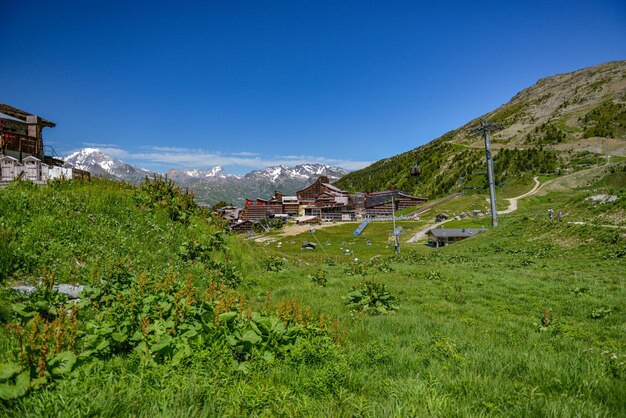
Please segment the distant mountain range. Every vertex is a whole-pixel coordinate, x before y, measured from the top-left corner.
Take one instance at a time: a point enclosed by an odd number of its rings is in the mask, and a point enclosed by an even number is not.
[[[281,165],[253,171],[243,175],[235,175],[227,173],[222,167],[218,166],[206,169],[171,169],[165,174],[176,183],[194,192],[199,203],[212,204],[223,201],[237,205],[242,205],[245,198],[268,198],[273,195],[274,191],[280,191],[287,195],[293,194],[297,191],[311,184],[320,176],[327,176],[331,182],[338,180],[349,172],[341,168],[320,164],[312,163],[288,167]],[[63,159],[79,168],[90,171],[93,176],[136,183],[141,181],[147,176],[156,174],[148,170],[136,167],[106,155],[98,149],[92,148],[85,148],[67,156]]]

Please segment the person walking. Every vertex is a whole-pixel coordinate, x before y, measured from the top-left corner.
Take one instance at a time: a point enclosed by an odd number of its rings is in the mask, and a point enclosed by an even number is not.
[[[557,214],[557,218],[558,220],[562,220],[563,216],[563,214],[562,210],[558,210]]]
[[[552,208],[549,208],[548,211],[548,216],[549,220],[552,220],[553,219],[553,215],[554,213]]]

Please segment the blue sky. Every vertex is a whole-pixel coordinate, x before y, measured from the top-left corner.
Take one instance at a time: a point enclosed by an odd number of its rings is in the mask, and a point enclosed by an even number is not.
[[[98,147],[117,158],[161,172],[171,167],[206,167],[223,164],[230,173],[241,173],[271,165],[317,162],[357,169],[374,161],[412,149],[508,101],[517,92],[544,77],[626,57],[626,2],[614,1],[430,2],[412,1],[176,1],[0,1],[0,81],[0,100],[56,122],[58,127],[45,130],[45,139],[62,155],[86,146]]]

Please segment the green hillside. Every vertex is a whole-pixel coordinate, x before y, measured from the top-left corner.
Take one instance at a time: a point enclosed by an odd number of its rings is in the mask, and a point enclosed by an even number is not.
[[[363,169],[351,173],[339,180],[336,185],[351,191],[374,191],[394,187],[425,197],[432,198],[458,191],[482,189],[486,187],[483,138],[468,133],[482,118],[501,123],[505,129],[493,133],[494,160],[497,182],[501,184],[524,182],[534,175],[568,172],[598,161],[589,153],[626,156],[626,61],[608,63],[566,74],[561,74],[540,80],[533,86],[519,93],[504,105],[416,149],[381,160]],[[421,170],[420,177],[411,177],[409,169],[417,163]]]
[[[519,210],[501,218],[499,227],[441,250],[404,242],[427,221],[405,222],[401,254],[395,256],[386,241],[391,224],[373,223],[358,238],[352,235],[355,224],[342,224],[283,239],[283,246],[257,244],[225,232],[221,224],[168,182],[154,180],[138,188],[108,181],[58,182],[44,188],[17,182],[0,193],[0,416],[498,416],[623,416],[626,412],[625,267],[626,237],[620,228],[626,226],[626,163],[613,163],[582,171],[575,187],[571,176],[557,177],[536,195],[521,201]],[[52,283],[88,284],[78,305],[49,290]],[[36,284],[36,293],[29,298],[9,290],[10,285]],[[485,198],[477,194],[447,203],[458,210]],[[551,222],[546,217],[547,208],[564,209],[565,220]],[[325,249],[301,251],[301,242],[317,239]],[[614,202],[601,204],[587,198],[601,194],[617,196]],[[441,148],[455,151],[459,145],[445,144]]]
[[[445,136],[424,146],[402,154],[376,162],[364,169],[350,173],[336,182],[337,186],[350,191],[374,191],[395,188],[420,196],[431,198],[438,197],[455,192],[466,192],[470,190],[481,190],[486,188],[486,167],[484,150],[476,149],[446,141]],[[527,182],[534,174],[554,174],[570,166],[569,159],[564,159],[559,152],[536,147],[525,149],[504,149],[495,154],[494,169],[497,184]],[[410,171],[416,164],[420,170],[420,176],[411,176]],[[588,156],[582,154],[576,157],[586,160]]]

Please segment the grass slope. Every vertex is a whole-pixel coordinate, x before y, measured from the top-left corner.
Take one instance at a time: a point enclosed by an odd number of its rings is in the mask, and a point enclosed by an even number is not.
[[[284,312],[296,306],[301,316],[313,315],[319,323],[332,323],[332,331],[307,336],[265,358],[259,352],[241,364],[225,341],[210,338],[193,346],[189,357],[177,365],[170,361],[146,362],[135,352],[99,358],[75,368],[70,375],[17,400],[0,401],[0,414],[15,416],[156,416],[355,416],[621,416],[626,414],[626,305],[626,238],[623,231],[596,224],[624,225],[626,202],[625,166],[611,166],[591,184],[570,191],[555,191],[521,200],[519,210],[502,218],[500,226],[466,241],[437,250],[418,244],[403,244],[401,254],[394,256],[386,243],[390,225],[372,222],[359,238],[351,235],[355,225],[340,225],[314,232],[332,261],[319,248],[311,252],[298,249],[302,240],[314,241],[310,232],[283,241],[283,245],[254,246],[230,236],[225,258],[238,263],[242,278],[238,289],[256,312],[271,304]],[[25,245],[26,241],[43,250],[44,261],[4,269],[12,278],[36,278],[46,266],[56,260],[55,274],[76,274],[94,282],[99,275],[82,274],[76,260],[98,267],[102,262],[99,252],[129,258],[137,272],[169,271],[181,280],[189,274],[200,291],[213,281],[207,262],[184,260],[178,248],[193,235],[200,242],[218,226],[196,214],[187,225],[171,221],[164,213],[137,208],[132,191],[103,181],[38,189],[19,186],[0,191],[0,223],[15,258],[39,260],[38,252]],[[365,315],[348,310],[343,299],[365,279],[385,283],[400,309],[386,315]],[[72,252],[57,244],[51,250],[46,243],[60,241],[71,230],[58,227],[73,220],[82,233],[92,238],[100,251],[89,250],[92,242],[74,235],[62,243],[75,244]],[[10,361],[19,343],[6,325],[0,333],[0,363]],[[616,203],[601,205],[586,199],[601,192],[618,195]],[[5,321],[14,321],[8,305],[16,298],[4,290],[1,297]],[[567,216],[560,222],[546,220],[547,208],[562,208]],[[124,215],[138,224],[120,229],[113,221]],[[423,224],[404,222],[407,236]],[[103,220],[101,224],[82,217],[82,211]],[[167,234],[157,245],[142,236],[155,238]],[[50,217],[35,234],[28,231]],[[79,212],[71,209],[81,201],[84,206]],[[341,247],[354,251],[349,255],[343,254]],[[449,203],[461,209],[462,201]],[[569,224],[584,220],[589,225]]]

